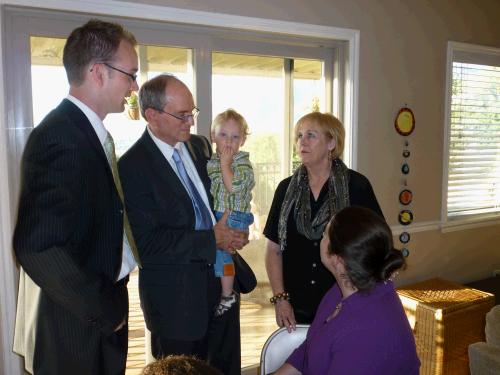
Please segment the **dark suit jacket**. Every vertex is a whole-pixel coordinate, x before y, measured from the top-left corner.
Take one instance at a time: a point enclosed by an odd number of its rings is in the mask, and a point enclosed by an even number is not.
[[[65,100],[32,131],[25,147],[22,164],[22,181],[17,223],[13,240],[14,249],[18,260],[26,272],[41,289],[34,358],[35,373],[68,374],[95,374],[102,373],[98,366],[102,337],[110,334],[128,314],[128,299],[124,283],[115,284],[121,266],[123,235],[123,207],[114,184],[111,171],[101,144],[86,116],[70,101]]]
[[[216,245],[213,230],[195,230],[195,214],[190,197],[174,171],[146,130],[140,139],[120,158],[119,168],[127,210],[143,267],[139,274],[139,291],[146,324],[149,330],[167,339],[176,339],[190,341],[198,340],[206,334],[208,324],[207,277],[213,277],[213,268],[208,269],[207,265],[215,262]],[[206,138],[194,135],[186,145],[210,199],[210,182],[206,169],[206,164],[211,155],[211,148]]]

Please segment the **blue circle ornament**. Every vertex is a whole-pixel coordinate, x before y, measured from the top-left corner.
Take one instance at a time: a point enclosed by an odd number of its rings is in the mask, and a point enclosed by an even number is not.
[[[410,170],[410,168],[408,164],[406,163],[404,163],[401,168],[401,172],[406,175],[409,174]]]
[[[399,237],[400,242],[404,244],[408,243],[410,240],[410,234],[407,232],[402,232]]]

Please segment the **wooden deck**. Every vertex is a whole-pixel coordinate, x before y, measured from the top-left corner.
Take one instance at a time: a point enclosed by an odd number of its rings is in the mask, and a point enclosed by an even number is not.
[[[259,303],[256,297],[252,295],[248,297],[243,295],[241,306],[241,336],[242,358],[242,368],[260,363],[259,362],[261,349],[267,338],[277,327],[275,322],[274,309],[269,303]],[[130,302],[129,319],[129,345],[126,375],[139,375],[142,369],[145,365],[145,357],[144,322],[141,308],[140,307],[138,291],[138,272],[134,271],[130,276],[130,280],[128,285]]]

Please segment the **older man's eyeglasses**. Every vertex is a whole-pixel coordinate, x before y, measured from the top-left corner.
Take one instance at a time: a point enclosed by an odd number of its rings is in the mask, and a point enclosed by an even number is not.
[[[190,114],[175,114],[167,112],[161,109],[157,109],[157,111],[162,113],[167,114],[175,118],[184,122],[187,122],[191,120],[191,119],[195,120],[198,116],[200,111],[197,107],[194,107]]]
[[[102,64],[111,69],[121,73],[129,77],[132,81],[132,82],[136,82],[137,78],[137,74],[135,74],[129,73],[121,69],[115,67],[108,63],[104,62],[96,62],[96,64]],[[92,71],[93,69],[89,70]]]

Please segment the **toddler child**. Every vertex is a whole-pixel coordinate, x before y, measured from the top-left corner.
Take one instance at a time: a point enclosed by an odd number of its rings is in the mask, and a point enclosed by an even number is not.
[[[241,230],[247,230],[254,220],[253,216],[250,210],[251,191],[255,184],[253,171],[248,152],[240,151],[240,148],[244,143],[248,134],[248,126],[246,121],[239,113],[232,109],[228,109],[216,116],[212,124],[211,132],[212,140],[216,145],[216,151],[207,165],[208,173],[211,180],[211,192],[214,198],[214,205],[217,221],[221,218],[226,210],[231,211],[226,222],[229,227]],[[215,311],[215,316],[220,316],[230,309],[237,300],[237,296],[233,290],[235,270],[231,255],[224,251],[217,249],[215,271],[216,276],[221,278],[222,290],[221,300]]]

